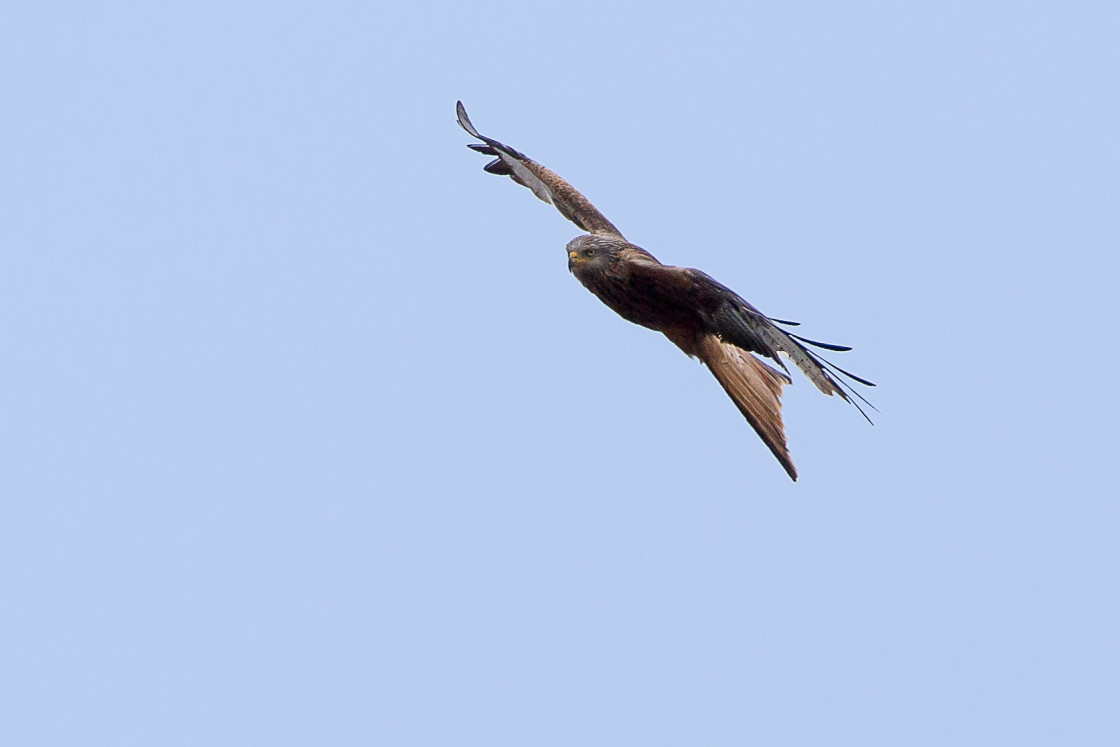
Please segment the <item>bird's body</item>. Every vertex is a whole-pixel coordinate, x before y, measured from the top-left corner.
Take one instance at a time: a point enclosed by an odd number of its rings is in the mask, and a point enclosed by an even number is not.
[[[584,235],[569,242],[569,269],[582,284],[605,304],[628,321],[658,331],[701,324],[700,310],[695,303],[704,301],[700,287],[676,268],[663,265],[645,250],[621,240]],[[596,251],[602,260],[597,262]],[[590,257],[581,252],[592,252]]]
[[[568,243],[569,268],[581,284],[624,319],[662,333],[688,355],[703,361],[794,481],[798,475],[788,452],[781,416],[781,390],[792,381],[779,353],[786,355],[825,395],[837,394],[856,405],[829,370],[863,384],[874,385],[828,363],[806,348],[801,342],[840,352],[847,347],[814,342],[780,329],[777,321],[769,318],[725,286],[699,270],[663,265],[649,252],[631,243],[581,194],[559,176],[506,145],[477,133],[460,102],[457,106],[458,122],[467,132],[483,142],[469,147],[497,158],[484,168],[490,173],[509,176],[516,182],[531,189],[539,198],[556,206],[563,215],[587,232]],[[776,370],[754,355],[772,359],[782,370]]]

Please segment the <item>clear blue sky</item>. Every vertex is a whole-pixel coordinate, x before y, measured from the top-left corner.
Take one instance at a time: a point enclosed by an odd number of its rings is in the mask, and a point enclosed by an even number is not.
[[[1120,324],[1120,12],[1114,3],[808,3],[727,4],[514,3],[41,3],[16,4],[0,12],[0,594],[0,720],[8,744],[819,745],[1120,744],[1120,584],[1116,348]],[[621,321],[568,275],[563,245],[579,230],[510,181],[486,175],[453,118],[460,97],[478,126],[565,175],[631,238],[668,263],[702,268],[773,316],[801,320],[807,336],[856,346],[836,362],[878,382],[876,427],[799,378],[786,395],[787,434],[802,479],[793,485],[705,370],[658,335]]]

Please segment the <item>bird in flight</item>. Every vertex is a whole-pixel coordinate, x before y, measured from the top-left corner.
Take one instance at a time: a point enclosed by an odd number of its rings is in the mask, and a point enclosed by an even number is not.
[[[661,332],[687,355],[702,360],[793,481],[798,475],[788,450],[781,413],[782,386],[793,383],[783,357],[791,361],[824,395],[836,394],[853,405],[871,422],[857,400],[874,407],[844,379],[867,386],[875,385],[826,361],[805,345],[832,351],[847,351],[852,348],[813,341],[782,329],[799,323],[769,318],[734,292],[699,270],[664,265],[647,251],[627,241],[619,230],[566,180],[511,147],[477,132],[460,100],[456,105],[458,124],[479,142],[467,146],[494,159],[483,168],[488,173],[512,178],[586,232],[567,243],[568,268],[587,289],[627,321]],[[756,356],[772,359],[779,371]]]

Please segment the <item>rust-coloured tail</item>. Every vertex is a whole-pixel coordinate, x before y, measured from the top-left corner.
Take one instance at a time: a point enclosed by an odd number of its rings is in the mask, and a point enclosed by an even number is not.
[[[700,342],[698,356],[709,368],[743,415],[769,448],[792,479],[796,481],[797,472],[787,449],[781,413],[781,395],[783,386],[790,383],[789,378],[740,348],[720,341],[716,335],[705,335]]]

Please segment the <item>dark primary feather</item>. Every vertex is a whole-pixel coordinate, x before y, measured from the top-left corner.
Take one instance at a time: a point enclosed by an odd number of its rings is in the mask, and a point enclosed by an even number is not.
[[[848,352],[852,350],[851,346],[846,346],[816,341],[808,339],[792,333],[786,333],[791,337],[799,341],[819,348],[837,352]]]

